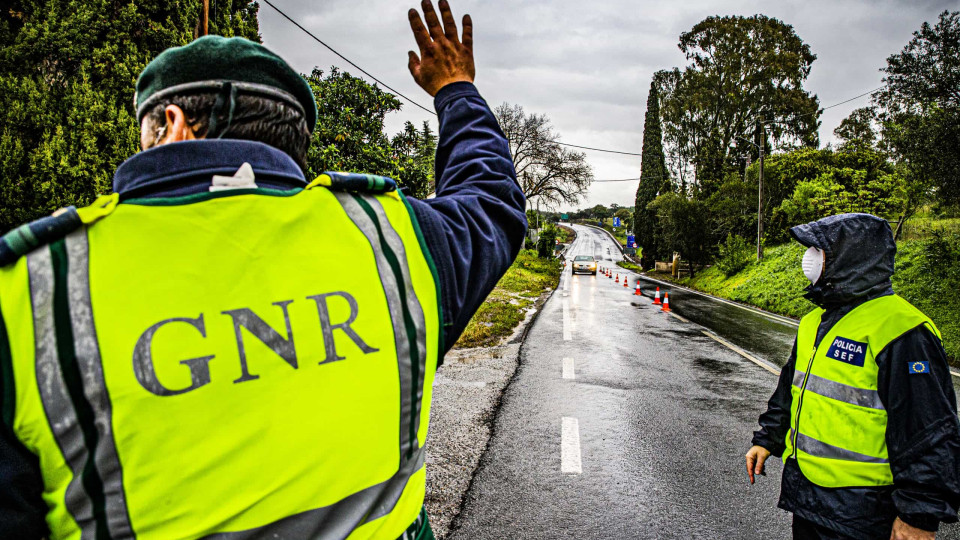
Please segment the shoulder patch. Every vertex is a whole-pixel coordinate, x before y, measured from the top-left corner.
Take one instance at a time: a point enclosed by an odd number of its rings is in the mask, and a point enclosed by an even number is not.
[[[911,374],[926,374],[930,372],[929,361],[915,360],[908,362],[908,372]]]
[[[336,191],[347,191],[379,194],[397,191],[396,181],[387,177],[369,174],[338,172],[327,171],[320,175],[308,185],[308,189],[318,186],[323,186]]]
[[[52,215],[18,227],[10,231],[0,239],[0,267],[12,264],[24,255],[39,247],[50,243],[62,238],[82,225],[81,219],[76,208],[72,206],[58,211]]]

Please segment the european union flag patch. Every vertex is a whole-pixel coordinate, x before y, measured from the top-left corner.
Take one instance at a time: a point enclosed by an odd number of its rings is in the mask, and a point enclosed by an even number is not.
[[[927,374],[930,370],[929,365],[929,361],[908,361],[909,374]]]
[[[827,353],[827,357],[837,360],[859,367],[864,367],[867,348],[867,344],[838,336],[836,336]]]

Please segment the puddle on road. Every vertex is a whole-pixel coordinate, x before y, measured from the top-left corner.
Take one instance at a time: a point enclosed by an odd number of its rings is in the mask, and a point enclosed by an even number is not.
[[[698,357],[693,360],[693,365],[696,367],[713,374],[729,375],[735,370],[736,366],[732,365],[731,363],[717,360],[712,358]]]
[[[668,327],[661,331],[677,336],[691,338],[700,338],[704,337],[702,333],[695,330],[684,329],[680,328]]]

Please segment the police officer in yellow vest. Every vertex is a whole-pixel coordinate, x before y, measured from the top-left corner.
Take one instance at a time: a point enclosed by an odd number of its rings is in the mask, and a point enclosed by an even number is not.
[[[464,17],[462,39],[445,0],[439,14],[424,0],[425,23],[413,9],[409,18],[420,52],[408,55],[414,79],[434,98],[440,122],[436,198],[420,202],[399,193],[393,180],[372,175],[328,173],[307,181],[304,161],[317,114],[310,86],[280,58],[260,45],[237,38],[208,37],[162,53],[140,74],[135,97],[144,150],[123,164],[114,177],[115,192],[82,209],[69,208],[11,232],[0,241],[0,373],[3,416],[0,425],[0,537],[75,539],[433,538],[423,508],[425,488],[425,450],[434,370],[516,254],[525,235],[524,203],[503,133],[475,88],[470,18]]]
[[[955,522],[960,504],[960,442],[956,398],[940,334],[934,322],[891,290],[896,245],[887,222],[869,214],[842,214],[792,228],[791,236],[808,248],[801,265],[811,283],[805,296],[820,307],[802,318],[794,348],[756,433],[745,461],[750,481],[764,470],[764,462],[772,453],[784,461],[780,507],[794,514],[793,538],[812,539],[933,539],[940,522]]]

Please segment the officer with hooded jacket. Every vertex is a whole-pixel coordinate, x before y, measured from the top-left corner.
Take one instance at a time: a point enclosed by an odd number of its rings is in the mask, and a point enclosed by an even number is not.
[[[792,228],[791,236],[808,248],[802,260],[804,273],[811,282],[806,297],[819,306],[801,320],[795,345],[766,411],[761,416],[745,464],[752,484],[755,474],[763,474],[765,460],[771,455],[781,456],[784,463],[779,507],[794,514],[793,538],[913,539],[934,538],[940,522],[956,522],[960,496],[960,427],[958,423],[956,398],[940,334],[931,320],[893,292],[891,284],[896,246],[887,222],[869,214],[842,214]]]

